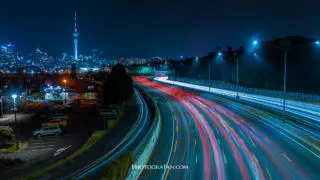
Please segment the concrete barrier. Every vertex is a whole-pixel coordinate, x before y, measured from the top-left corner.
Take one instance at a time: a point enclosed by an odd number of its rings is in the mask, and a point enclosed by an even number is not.
[[[145,137],[143,139],[139,145],[134,151],[133,154],[134,158],[134,162],[133,165],[136,165],[141,166],[146,165],[152,153],[159,138],[161,126],[161,117],[157,104],[154,104],[155,110],[155,117],[151,126]],[[126,180],[137,180],[142,172],[144,170],[141,168],[131,168],[126,178]]]

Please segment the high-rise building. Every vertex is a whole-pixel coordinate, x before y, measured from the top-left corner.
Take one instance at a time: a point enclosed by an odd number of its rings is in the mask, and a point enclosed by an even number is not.
[[[74,19],[74,29],[73,33],[74,43],[74,59],[77,60],[78,60],[78,40],[79,34],[77,26],[77,17],[76,12],[75,10]]]

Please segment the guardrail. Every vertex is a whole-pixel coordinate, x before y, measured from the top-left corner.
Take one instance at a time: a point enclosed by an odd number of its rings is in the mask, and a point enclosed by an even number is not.
[[[236,98],[237,92],[231,90],[227,90],[215,88],[209,88],[208,86],[204,86],[193,84],[175,81],[168,80],[168,77],[157,77],[153,79],[155,80],[164,83],[183,87],[212,93],[224,96],[230,98],[235,99],[242,102],[247,102],[253,104],[258,104],[256,105],[267,107],[282,113],[283,107],[283,100],[279,98],[272,97],[252,94],[240,92],[238,99]],[[318,105],[307,103],[290,100],[286,100],[286,108],[285,115],[293,116],[298,118],[297,122],[308,126],[315,129],[320,130],[320,105]]]
[[[155,117],[151,126],[145,137],[143,139],[139,145],[134,151],[133,154],[134,158],[134,162],[133,165],[137,165],[137,168],[131,168],[127,176],[126,180],[134,180],[138,179],[143,170],[143,169],[138,167],[141,166],[146,165],[152,153],[160,134],[161,124],[161,119],[159,111],[157,104],[154,104],[155,110]]]
[[[283,91],[270,90],[262,89],[251,88],[240,86],[239,87],[239,88],[234,84],[227,82],[211,80],[210,84],[212,88],[216,88],[228,90],[236,91],[253,94],[260,95],[282,98],[283,96]],[[287,92],[286,94],[286,98],[292,100],[310,103],[316,104],[320,104],[320,95],[311,94],[307,94],[294,92]],[[209,84],[209,80],[190,78],[186,78],[180,77],[174,78],[176,77],[169,76],[169,80],[171,80],[188,83],[200,85],[204,86],[208,86]]]

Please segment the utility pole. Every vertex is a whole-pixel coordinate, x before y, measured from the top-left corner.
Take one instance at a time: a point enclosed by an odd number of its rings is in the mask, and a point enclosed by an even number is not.
[[[208,62],[208,82],[209,94],[210,92],[211,78],[211,65],[209,59]]]
[[[3,116],[3,96],[0,96],[1,108],[1,119]]]
[[[18,129],[17,116],[17,112],[16,108],[14,109],[15,115],[15,123],[16,137],[16,149],[19,149],[18,136],[18,131],[17,133]]]
[[[286,109],[285,105],[286,107],[286,86],[287,76],[286,78],[287,74],[287,48],[285,48],[284,51],[284,83],[283,88],[284,86],[283,93],[283,113],[285,114]]]
[[[236,66],[237,81],[236,79],[237,83],[237,93],[236,97],[238,100],[239,96],[239,58],[237,57],[239,57],[237,53],[236,56],[236,60],[237,66],[236,64],[237,68]]]
[[[17,96],[18,95],[14,94],[12,96],[14,103],[13,101],[14,105],[13,103],[14,107],[14,111],[15,115],[14,114],[15,118],[15,128],[16,142],[16,148],[18,149],[19,148],[18,139],[18,131],[17,133],[18,129],[18,126],[16,112],[17,112],[16,105],[16,100]]]

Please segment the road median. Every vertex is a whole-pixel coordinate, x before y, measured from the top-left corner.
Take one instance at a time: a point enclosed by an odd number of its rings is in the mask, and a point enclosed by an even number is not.
[[[142,168],[133,168],[132,169],[133,165],[142,166],[147,164],[150,157],[158,140],[160,135],[161,125],[161,119],[160,112],[157,105],[151,99],[149,95],[143,91],[145,96],[149,97],[148,98],[151,102],[153,104],[155,117],[149,130],[146,135],[142,140],[138,147],[133,151],[133,162],[126,177],[126,180],[134,180],[138,179],[143,170]]]

